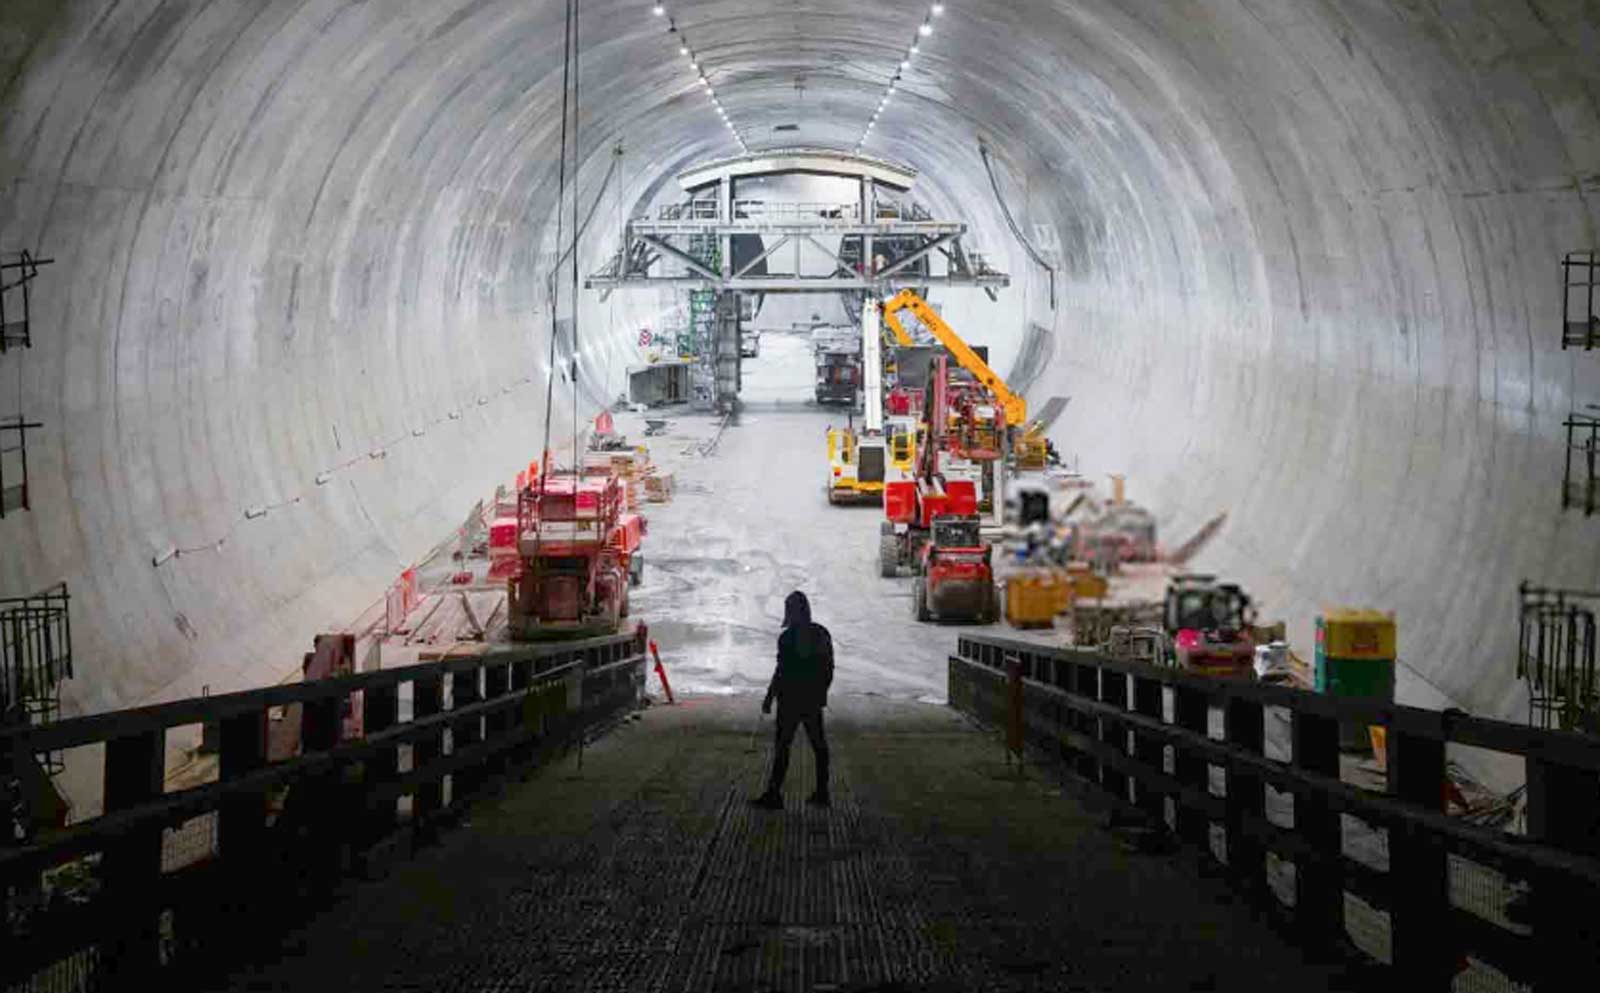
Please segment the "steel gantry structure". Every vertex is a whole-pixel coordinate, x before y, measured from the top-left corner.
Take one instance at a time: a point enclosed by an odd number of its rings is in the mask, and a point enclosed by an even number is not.
[[[709,163],[677,177],[690,198],[660,208],[656,217],[638,217],[625,224],[621,247],[603,268],[589,277],[587,287],[607,293],[618,288],[674,287],[744,293],[873,293],[883,297],[903,287],[968,286],[993,291],[1009,285],[1009,276],[990,267],[984,257],[963,247],[966,224],[937,218],[905,196],[915,178],[915,171],[880,160],[828,151],[790,150],[751,155]],[[739,197],[740,180],[795,172],[858,179],[859,198],[849,203],[777,203]],[[822,271],[802,272],[802,247],[810,245],[832,263]],[[787,247],[794,250],[792,267],[786,272],[773,269]],[[942,268],[929,264],[936,257],[944,259]]]
[[[604,298],[617,289],[666,288],[690,292],[690,349],[678,348],[680,360],[692,363],[692,392],[698,401],[721,408],[733,400],[741,385],[741,322],[754,314],[760,298],[769,293],[839,293],[852,320],[860,320],[867,297],[883,298],[902,288],[957,286],[981,288],[992,298],[1011,280],[963,245],[964,222],[939,219],[908,197],[916,172],[880,159],[825,150],[784,149],[707,162],[676,177],[687,198],[625,223],[617,253],[585,283]],[[849,202],[780,202],[741,196],[740,183],[796,173],[855,181],[856,198]]]

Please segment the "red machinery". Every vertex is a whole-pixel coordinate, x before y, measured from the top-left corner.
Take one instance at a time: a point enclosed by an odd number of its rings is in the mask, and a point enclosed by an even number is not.
[[[916,470],[911,479],[887,481],[884,492],[885,521],[881,525],[880,570],[884,577],[895,577],[904,564],[919,574],[914,589],[917,619],[967,619],[989,624],[997,614],[989,547],[979,538],[977,488],[971,479],[946,479],[940,468],[941,452],[946,448],[949,411],[947,387],[949,383],[946,359],[941,355],[936,361],[923,410],[924,442],[918,449]]]
[[[961,620],[992,624],[998,617],[998,597],[993,576],[990,547],[980,539],[978,518],[941,516],[933,520],[928,540],[922,545],[918,576],[914,579],[913,594],[914,615],[918,621]]]
[[[949,423],[945,447],[955,456],[977,462],[993,462],[1003,457],[1003,440],[1006,430],[1003,411],[984,388],[973,379],[961,378],[948,384],[948,397]]]
[[[532,482],[519,493],[517,506],[515,575],[510,577],[509,616],[510,635],[523,640],[603,634],[613,632],[628,612],[628,571],[644,531],[642,517],[628,512],[621,482],[614,476],[581,479],[568,472],[556,472]],[[491,553],[497,547],[495,524],[491,529]]]
[[[1173,578],[1167,590],[1164,610],[1165,626],[1172,639],[1176,666],[1206,676],[1252,678],[1255,643],[1253,633],[1255,609],[1251,599],[1236,584],[1218,584],[1212,576],[1182,575]]]

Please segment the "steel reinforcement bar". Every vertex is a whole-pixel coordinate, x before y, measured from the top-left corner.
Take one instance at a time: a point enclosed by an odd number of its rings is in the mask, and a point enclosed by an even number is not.
[[[104,748],[104,814],[62,829],[24,838],[12,818],[0,840],[0,989],[132,988],[136,978],[195,983],[239,953],[242,934],[270,937],[293,923],[349,874],[373,875],[463,811],[472,798],[574,746],[639,703],[642,695],[647,637],[643,628],[623,636],[491,650],[481,655],[175,702],[0,731],[0,782],[32,754],[96,746]],[[165,736],[170,729],[199,724],[217,726],[219,769],[214,783],[165,792]],[[199,818],[215,818],[214,840],[202,856],[175,870],[164,867],[164,835]],[[269,711],[298,704],[300,745],[293,757],[269,761]],[[365,721],[362,737],[340,740],[344,714],[358,696]],[[90,879],[65,899],[52,879],[64,871]]]
[[[1512,980],[1542,991],[1584,988],[1600,973],[1600,741],[1585,736],[1371,701],[1337,698],[1261,683],[1203,678],[1172,669],[1109,659],[1092,653],[971,634],[960,638],[948,672],[950,704],[985,724],[1004,729],[1011,749],[1057,763],[1223,865],[1231,884],[1268,906],[1293,940],[1315,955],[1359,956],[1345,935],[1346,892],[1388,916],[1392,942],[1388,965],[1408,990],[1447,990],[1469,959],[1488,964]],[[1524,758],[1527,769],[1527,834],[1515,834],[1476,825],[1445,813],[1447,751],[1455,744]],[[1450,859],[1467,859],[1530,887],[1532,921],[1525,927],[1452,901]],[[1379,792],[1340,781],[1340,722],[1386,727],[1387,792]],[[1382,834],[1387,842],[1387,867],[1351,857],[1352,827]],[[1268,757],[1265,730],[1268,710],[1286,711],[1290,729],[1287,758]],[[1294,867],[1287,909],[1269,887],[1269,855]],[[1290,825],[1268,817],[1267,788],[1293,797]]]

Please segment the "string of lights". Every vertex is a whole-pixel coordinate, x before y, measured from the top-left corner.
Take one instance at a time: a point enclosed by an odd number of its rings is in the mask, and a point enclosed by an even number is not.
[[[657,2],[652,5],[652,16],[665,21],[667,32],[677,44],[679,55],[687,59],[690,68],[696,75],[698,82],[710,98],[715,111],[743,153],[748,154],[749,149],[744,140],[729,118],[705,69],[700,62],[686,33],[680,30],[665,4]]]
[[[933,2],[892,75],[882,96],[854,148],[855,154],[860,154],[902,79],[902,75],[910,70],[913,61],[920,52],[922,41],[933,33],[935,20],[944,13],[945,6],[944,2]]]

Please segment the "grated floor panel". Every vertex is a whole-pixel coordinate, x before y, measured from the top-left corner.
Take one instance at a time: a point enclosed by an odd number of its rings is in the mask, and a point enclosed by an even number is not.
[[[1259,921],[1179,859],[1129,853],[1053,779],[1007,771],[998,745],[945,708],[858,698],[837,699],[827,714],[836,770],[831,810],[806,807],[815,771],[807,744],[797,740],[782,813],[750,808],[771,756],[765,735],[752,750],[753,700],[719,698],[654,709],[588,748],[581,772],[570,758],[474,809],[467,825],[376,882],[361,884],[264,958],[231,976],[230,989],[440,990],[757,991],[1093,991],[1294,988],[1299,993],[1346,987],[1331,971],[1306,965]]]

